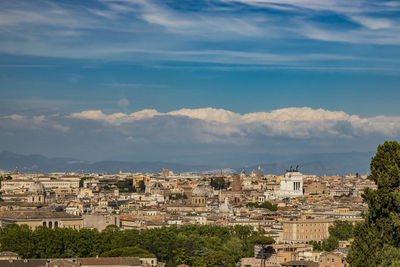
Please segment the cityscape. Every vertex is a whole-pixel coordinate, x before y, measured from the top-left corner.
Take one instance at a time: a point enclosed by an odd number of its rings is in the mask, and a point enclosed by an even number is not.
[[[396,0],[158,0],[1,0],[0,5],[0,267],[357,267],[400,266],[400,2]]]
[[[43,226],[50,229],[65,228],[77,230],[86,229],[95,229],[100,232],[110,230],[117,231],[134,230],[138,232],[167,227],[201,226],[224,227],[231,229],[243,227],[275,242],[272,246],[274,252],[266,259],[256,254],[252,255],[242,252],[223,263],[228,265],[236,262],[240,266],[291,266],[296,263],[305,266],[331,266],[331,262],[336,266],[345,266],[347,254],[351,240],[350,236],[347,240],[330,239],[330,227],[335,227],[339,220],[348,227],[363,220],[362,213],[369,209],[360,196],[366,188],[377,189],[376,184],[365,175],[327,176],[307,175],[300,172],[299,166],[291,167],[281,175],[264,174],[260,167],[250,173],[243,171],[239,174],[215,174],[176,174],[172,171],[164,169],[158,173],[126,173],[122,170],[117,174],[81,173],[66,173],[32,174],[13,172],[2,172],[1,191],[1,210],[0,221],[3,228],[14,224],[27,226],[26,230],[39,231]],[[176,259],[177,255],[159,255],[156,251],[144,251],[152,256],[148,258],[139,258],[140,262],[152,266],[162,266],[173,257],[176,263],[184,264],[198,260],[196,256],[191,259]],[[80,266],[103,265],[106,261],[84,258],[78,258],[76,262]],[[17,259],[21,256],[30,255],[31,251],[22,251],[18,248],[19,253],[10,253],[3,256]],[[53,252],[44,252],[47,258],[51,258],[52,253],[60,253],[59,258],[67,252],[56,248]],[[60,264],[61,259],[56,259],[49,262],[51,266]],[[74,266],[72,261],[63,259],[68,265]],[[16,247],[16,244],[7,243],[7,247]],[[322,246],[322,250],[315,250],[316,246]],[[258,243],[254,241],[253,246],[257,247]],[[73,250],[75,255],[80,253]]]

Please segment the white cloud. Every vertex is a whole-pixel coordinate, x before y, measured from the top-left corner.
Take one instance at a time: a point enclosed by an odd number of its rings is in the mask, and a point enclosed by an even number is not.
[[[372,2],[356,0],[352,1],[344,0],[323,0],[325,1],[317,0],[221,0],[227,2],[236,2],[259,7],[266,7],[280,9],[285,8],[298,8],[319,11],[329,11],[341,13],[352,13],[371,12],[375,11],[375,12],[384,10],[388,11],[392,8],[397,7],[394,5],[389,6],[382,1],[382,3],[376,2]]]
[[[146,109],[144,110],[129,114],[121,113],[115,113],[108,115],[104,114],[101,110],[89,110],[71,114],[66,117],[71,118],[86,119],[100,121],[112,125],[119,125],[131,122],[133,121],[146,119],[151,118],[159,114],[156,110],[152,109]]]
[[[128,99],[124,98],[121,99],[117,102],[118,106],[124,109],[128,107],[130,103],[130,101]]]
[[[196,136],[204,142],[209,142],[217,140],[221,141],[221,138],[234,137],[235,142],[241,138],[248,138],[253,135],[299,138],[321,138],[325,137],[348,138],[362,135],[379,134],[388,137],[396,137],[400,136],[400,117],[388,117],[382,116],[366,118],[361,118],[356,115],[351,115],[341,111],[332,111],[321,109],[313,109],[308,107],[296,108],[287,108],[274,110],[270,112],[259,112],[243,114],[244,115],[224,109],[209,108],[189,109],[183,109],[162,113],[152,109],[144,110],[129,114],[121,113],[115,113],[107,115],[99,110],[91,110],[69,115],[69,118],[87,119],[92,120],[99,121],[111,126],[128,127],[138,121],[152,119],[156,117],[160,120],[168,121],[172,118],[186,118],[195,122],[201,122],[200,126],[196,125],[198,127]],[[179,127],[183,126],[175,123],[174,127]]]
[[[26,117],[17,114],[13,114],[8,116],[3,116],[3,118],[15,120],[21,120],[25,118]]]
[[[58,122],[59,116],[58,114],[52,115],[48,117],[44,115],[33,116],[31,117],[18,115],[13,113],[12,115],[0,117],[1,118],[6,120],[3,122],[0,121],[0,124],[3,123],[5,128],[33,129],[52,128],[59,131],[66,132],[71,128],[65,126]]]
[[[180,116],[184,116],[192,118],[197,119],[208,121],[213,121],[223,123],[235,123],[235,122],[240,120],[241,116],[239,114],[226,110],[222,109],[218,109],[207,107],[209,108],[191,109],[182,109],[174,111],[168,112],[167,114],[171,115]]]
[[[375,30],[387,28],[391,28],[393,25],[392,21],[391,21],[387,19],[375,18],[359,16],[355,16],[351,17],[352,20],[357,22],[370,29]]]

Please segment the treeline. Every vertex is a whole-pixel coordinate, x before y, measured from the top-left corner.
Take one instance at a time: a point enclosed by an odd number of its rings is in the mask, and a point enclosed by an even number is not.
[[[103,189],[108,190],[113,190],[114,188],[118,188],[120,192],[128,193],[139,192],[145,192],[145,184],[143,180],[139,181],[138,187],[136,188],[133,183],[133,179],[131,178],[126,178],[126,179],[118,181],[114,183],[110,181],[105,185],[104,185]],[[94,177],[85,176],[80,179],[79,184],[80,189],[84,186],[84,182],[85,180],[93,178]]]
[[[191,225],[177,227],[173,226],[140,231],[136,230],[120,230],[115,226],[109,226],[101,232],[95,229],[84,229],[78,230],[66,228],[49,229],[43,226],[34,231],[30,230],[26,225],[19,226],[14,224],[10,224],[0,230],[0,251],[14,251],[24,258],[58,258],[108,256],[117,256],[122,255],[127,256],[154,255],[161,261],[167,263],[167,266],[175,266],[179,264],[187,264],[193,266],[234,266],[240,258],[253,256],[254,243],[274,243],[273,239],[265,237],[246,226],[223,227],[217,226],[205,226]]]
[[[278,209],[277,205],[274,205],[268,201],[266,201],[260,204],[254,202],[250,202],[246,204],[247,207],[262,208],[267,209],[273,211],[277,211]]]
[[[310,241],[309,244],[313,245],[313,250],[322,251],[331,251],[338,248],[339,246],[339,241],[350,240],[348,239],[354,238],[354,230],[355,226],[350,222],[346,221],[339,221],[339,220],[334,222],[334,225],[329,227],[328,229],[329,233],[329,237],[325,239],[323,239],[320,243],[316,241]]]

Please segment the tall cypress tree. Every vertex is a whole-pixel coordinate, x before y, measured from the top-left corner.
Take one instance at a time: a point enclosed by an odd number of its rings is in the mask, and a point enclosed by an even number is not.
[[[400,143],[393,141],[379,145],[375,156],[373,157],[370,165],[371,169],[371,174],[370,178],[376,183],[378,189],[374,190],[367,188],[362,196],[364,200],[368,205],[368,211],[364,216],[365,220],[355,226],[355,238],[348,255],[347,260],[352,267],[361,266],[400,266]]]

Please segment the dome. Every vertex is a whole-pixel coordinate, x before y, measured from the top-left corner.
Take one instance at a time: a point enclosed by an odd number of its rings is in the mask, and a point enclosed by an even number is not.
[[[192,190],[192,196],[205,197],[207,196],[208,197],[212,196],[212,192],[210,188],[203,184],[201,184]]]
[[[28,192],[33,193],[39,194],[43,194],[45,193],[45,189],[43,185],[43,184],[38,181],[36,181],[30,185],[28,189]]]

